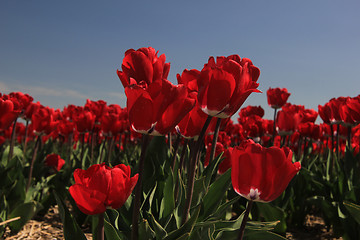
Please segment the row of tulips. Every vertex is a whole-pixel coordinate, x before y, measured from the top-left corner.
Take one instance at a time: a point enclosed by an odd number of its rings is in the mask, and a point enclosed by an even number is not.
[[[34,103],[31,96],[19,92],[0,95],[0,143],[3,151],[1,173],[7,181],[2,185],[4,199],[1,204],[4,208],[0,216],[14,232],[19,231],[27,219],[20,222],[15,218],[22,214],[30,217],[45,212],[56,200],[64,223],[64,234],[66,238],[85,238],[79,226],[91,222],[93,235],[100,239],[141,239],[242,239],[244,235],[249,239],[282,239],[288,224],[302,225],[308,212],[323,209],[328,226],[341,227],[334,233],[348,237],[359,236],[359,231],[353,231],[358,225],[359,208],[356,204],[359,199],[357,174],[358,169],[360,97],[331,99],[324,107],[319,106],[319,115],[325,123],[319,125],[315,123],[318,112],[303,106],[286,103],[290,94],[286,89],[274,88],[267,91],[268,103],[274,110],[274,120],[263,119],[264,111],[261,107],[250,106],[240,109],[238,123],[234,123],[230,118],[237,112],[252,92],[261,92],[257,89],[260,70],[248,59],[233,55],[226,57],[210,57],[202,70],[191,69],[177,75],[178,84],[174,85],[167,79],[170,67],[164,54],[159,55],[152,47],[135,50],[131,49],[126,52],[121,67],[117,72],[127,97],[127,108],[116,105],[109,105],[105,102],[88,100],[84,106],[69,105],[61,111],[42,106],[39,102]],[[340,224],[336,218],[340,208],[345,220]],[[9,204],[14,195],[22,195],[15,204]],[[321,184],[329,190],[321,195],[318,191]],[[251,215],[252,222],[247,221],[254,201],[256,206]],[[68,210],[68,204],[74,205],[72,215]],[[44,162],[49,169],[42,168],[39,162]],[[238,197],[235,193],[247,199],[248,203]],[[291,181],[298,172],[300,176]],[[264,219],[267,223],[254,221]],[[323,204],[331,207],[322,209]],[[333,194],[343,194],[342,198]],[[11,190],[5,191],[11,185]]]

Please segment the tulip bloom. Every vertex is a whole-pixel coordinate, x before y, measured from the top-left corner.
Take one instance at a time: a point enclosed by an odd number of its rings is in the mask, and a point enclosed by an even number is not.
[[[298,127],[301,121],[303,116],[301,112],[294,111],[290,109],[284,109],[278,112],[276,122],[278,129],[280,135],[288,135],[293,133]]]
[[[232,169],[231,175],[233,188],[240,195],[252,201],[267,202],[275,200],[286,188],[290,181],[296,174],[300,170],[301,166],[299,162],[292,163],[292,151],[286,147],[282,148],[274,147],[267,148],[255,143],[251,140],[247,140],[240,146],[234,148],[231,155]]]
[[[174,85],[167,80],[163,79],[164,80],[152,82],[147,88],[134,84],[126,87],[125,91],[127,98],[127,106],[131,127],[137,132],[147,134],[160,135],[164,135],[173,130],[175,127],[181,120],[194,106],[196,102],[194,94],[188,93],[188,90],[186,86],[181,84],[177,85]]]
[[[269,88],[267,91],[267,100],[270,107],[275,109],[280,108],[286,103],[290,95],[291,95],[286,88]]]
[[[110,207],[114,209],[118,209],[126,202],[137,182],[138,178],[138,174],[132,177],[130,177],[131,172],[130,167],[123,164],[116,165],[113,169],[104,164],[98,164],[92,165],[88,170],[76,169],[74,173],[75,184],[70,187],[69,191],[74,200],[81,211],[86,214],[91,215],[99,214],[105,212],[107,207]]]
[[[157,53],[154,48],[150,47],[146,48],[139,48],[138,50],[130,49],[125,52],[125,56],[122,63],[122,71],[117,70],[118,77],[119,77],[124,87],[124,88],[131,84],[144,84],[148,85],[154,81],[163,79],[167,79],[168,74],[170,69],[170,63],[165,63],[166,58],[165,54],[160,55],[160,57],[157,56]]]
[[[4,100],[0,98],[0,131],[4,131],[8,128],[10,127],[10,126],[20,114],[20,111],[15,109],[14,107],[14,103],[10,100]]]
[[[197,139],[207,119],[208,115],[203,112],[197,104],[192,110],[187,113],[177,125],[175,130],[185,138],[189,138],[190,139],[192,138]]]
[[[57,126],[58,122],[54,120],[54,110],[48,107],[41,106],[37,111],[32,114],[32,129],[38,133],[42,133],[49,134],[53,131],[54,131]]]
[[[57,154],[50,154],[46,156],[45,161],[46,166],[50,167],[59,172],[65,163],[65,161]]]
[[[214,58],[210,57],[207,63],[202,70],[198,79],[198,86],[199,90],[198,99],[201,109],[210,116],[214,116],[220,118],[226,118],[230,117],[237,112],[249,95],[253,92],[262,92],[257,89],[259,85],[257,81],[260,74],[260,70],[252,64],[251,60],[246,58],[240,59],[239,55],[232,55],[227,57],[217,57],[216,63]]]

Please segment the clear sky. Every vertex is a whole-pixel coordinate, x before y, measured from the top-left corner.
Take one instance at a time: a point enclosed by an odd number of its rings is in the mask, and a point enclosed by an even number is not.
[[[243,105],[261,105],[265,110],[265,118],[272,118],[273,111],[267,106],[266,91],[269,87],[285,87],[291,94],[289,102],[317,110],[317,106],[325,103],[332,97],[360,95],[360,1],[321,0],[283,1],[258,0],[212,1],[184,1],[165,0],[144,1],[46,0],[0,0],[0,92],[5,93],[20,91],[30,94],[44,105],[61,109],[68,104],[83,105],[87,98],[94,100],[100,99],[126,107],[126,98],[123,88],[116,74],[116,69],[120,68],[124,53],[128,48],[154,47],[160,54],[164,53],[171,64],[169,80],[176,84],[176,74],[187,68],[201,69],[210,56],[226,56],[234,54],[249,58],[260,68],[259,88],[263,93],[253,93]]]

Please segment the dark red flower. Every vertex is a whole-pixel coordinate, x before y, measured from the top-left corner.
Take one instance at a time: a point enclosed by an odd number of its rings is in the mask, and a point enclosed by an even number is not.
[[[96,117],[96,121],[100,121],[99,120],[107,111],[107,103],[103,100],[93,101],[89,99],[87,99],[85,106],[84,104],[84,109],[85,111],[89,111],[93,113]]]
[[[74,116],[74,119],[73,119],[77,127],[77,131],[81,133],[92,131],[95,125],[96,115],[90,111],[82,110],[84,111],[79,112],[78,115]]]
[[[286,147],[282,148],[274,147],[267,148],[255,143],[251,140],[247,140],[240,146],[234,148],[231,155],[232,169],[231,171],[232,183],[234,190],[240,195],[250,200],[264,202],[269,202],[275,200],[284,191],[291,180],[301,168],[300,162],[292,163],[292,151]]]
[[[297,105],[287,104],[283,106],[282,110],[277,113],[276,124],[280,135],[287,135],[291,134],[297,130],[297,128],[301,121],[303,117],[303,112],[304,108],[305,107]]]
[[[359,97],[349,98],[351,97],[346,98],[346,101],[341,104],[339,108],[339,113],[343,123],[347,125],[353,126],[359,123],[360,121],[360,97],[358,96]]]
[[[130,167],[123,164],[116,165],[114,168],[110,168],[104,164],[95,164],[86,170],[76,169],[74,173],[75,184],[69,188],[69,192],[82,212],[89,215],[93,215],[105,212],[107,207],[110,207],[114,209],[118,209],[124,204],[134,188],[138,179],[138,174],[132,177]]]
[[[42,133],[49,134],[53,131],[54,131],[57,125],[57,123],[54,119],[53,114],[54,114],[54,110],[48,107],[45,107],[41,106],[37,111],[32,114],[32,129],[38,133]]]
[[[14,103],[10,100],[4,100],[0,98],[0,131],[3,131],[10,127],[10,126],[20,114],[22,112],[19,110],[14,109]]]
[[[286,88],[269,88],[267,91],[267,100],[270,107],[277,109],[277,108],[281,108],[287,101],[290,95],[291,95]]]
[[[264,115],[264,109],[260,106],[252,106],[250,105],[246,107],[241,109],[239,113],[238,123],[242,123],[246,122],[246,118],[250,116],[256,115],[260,117],[261,119]]]
[[[130,85],[125,88],[125,92],[127,97],[127,106],[129,117],[129,121],[133,129],[138,132],[147,134],[158,135],[164,135],[173,130],[174,128],[180,121],[194,106],[196,102],[194,94],[189,93],[185,85],[174,85],[167,80],[163,79],[163,80],[153,82],[145,88],[138,85]]]
[[[64,164],[65,164],[65,160],[64,160],[59,156],[61,155],[55,154],[50,154],[46,156],[45,161],[46,166],[53,168],[56,171],[60,171]]]
[[[177,125],[176,128],[177,132],[180,133],[183,137],[188,138],[193,138],[197,139],[208,117],[208,115],[203,112],[197,104],[192,110],[187,113]]]
[[[167,79],[168,74],[170,69],[170,63],[165,63],[166,58],[165,54],[160,55],[160,57],[157,56],[157,53],[154,48],[150,47],[146,48],[139,48],[138,50],[130,49],[125,52],[125,56],[122,63],[122,71],[117,70],[118,77],[119,77],[124,87],[124,88],[131,84],[144,84],[148,85],[157,80]]]
[[[201,72],[196,69],[193,69],[189,70],[185,69],[180,76],[180,74],[177,74],[178,85],[179,84],[183,84],[188,87],[189,92],[198,92],[198,85],[197,80]]]
[[[320,125],[315,124],[312,122],[307,122],[303,123],[300,123],[298,127],[298,130],[299,132],[302,136],[311,138],[315,140],[318,140],[320,136],[321,130]]]
[[[198,85],[199,89],[198,99],[201,109],[210,116],[215,116],[221,118],[226,118],[230,117],[237,112],[249,95],[253,92],[260,92],[257,88],[259,84],[256,82],[260,74],[260,70],[252,64],[251,60],[246,58],[240,59],[239,55],[232,55],[227,57],[217,57],[216,63],[214,58],[210,57],[207,64],[205,64],[198,79]]]
[[[318,115],[318,112],[313,109],[304,109],[302,112],[302,118],[301,122],[303,123],[310,122],[314,123],[315,122]]]

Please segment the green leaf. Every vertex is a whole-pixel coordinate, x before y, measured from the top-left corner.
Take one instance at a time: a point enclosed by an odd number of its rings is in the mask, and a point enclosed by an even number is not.
[[[156,239],[163,239],[167,234],[166,230],[159,224],[151,213],[148,213],[150,219],[149,220],[150,225],[151,225],[154,230],[156,234]]]
[[[169,216],[174,210],[175,206],[174,193],[174,181],[172,172],[170,170],[170,173],[167,178],[165,183],[162,200],[161,201],[161,208],[159,208],[164,210],[161,212],[160,213],[160,218],[165,218]]]
[[[271,221],[280,220],[279,224],[276,226],[274,231],[280,233],[285,233],[287,228],[286,221],[286,215],[283,209],[280,208],[276,206],[272,206],[272,204],[270,203],[266,203],[256,202],[256,205],[265,221]]]
[[[155,233],[151,228],[147,220],[145,219],[143,219],[141,223],[139,225],[139,239],[153,239],[155,237]]]
[[[198,205],[194,211],[192,215],[188,221],[179,228],[178,229],[171,232],[163,239],[166,240],[175,240],[180,238],[187,234],[190,234],[192,230],[194,227],[196,221],[197,221],[200,211],[200,205]]]
[[[360,223],[360,205],[356,205],[356,204],[350,202],[344,201],[343,203],[344,205],[351,215],[355,220],[359,225]]]
[[[203,198],[204,214],[201,215],[200,219],[204,219],[206,218],[217,210],[218,206],[220,205],[223,198],[230,185],[231,181],[231,171],[230,169],[223,174],[215,181],[211,184],[209,189],[207,193]]]
[[[104,229],[105,235],[107,239],[116,240],[120,240],[124,239],[124,236],[121,236],[121,235],[120,231],[113,226],[110,222],[110,220],[106,212],[104,215]]]
[[[251,240],[259,240],[257,239],[266,240],[273,240],[282,239],[280,240],[287,239],[277,234],[270,231],[271,230],[278,224],[278,220],[274,222],[247,222],[244,235],[244,239]],[[236,221],[236,225],[235,223],[230,229],[230,227],[221,229],[217,235],[216,234],[216,239],[237,239],[239,232],[240,225],[242,220],[242,216],[239,216],[240,219]]]
[[[220,162],[221,162],[223,153],[222,153],[214,159],[206,168],[203,173],[203,174],[206,178],[206,179],[205,183],[207,187],[209,186],[213,175],[215,174],[216,176],[217,172],[217,167]]]
[[[205,181],[205,177],[201,177],[200,179],[196,179],[194,183],[193,194],[191,206],[197,206],[202,200],[206,190]]]
[[[15,233],[21,230],[21,229],[37,212],[42,209],[42,205],[39,203],[34,201],[30,201],[32,202],[23,203],[19,205],[9,214],[8,218],[10,219],[21,216],[20,217],[22,218],[20,220],[9,223],[9,226],[14,233]]]
[[[226,202],[220,206],[219,207],[216,211],[217,212],[215,212],[209,216],[210,220],[213,216],[215,217],[220,215],[225,212],[227,208],[228,208],[238,201],[242,197],[240,196],[236,196],[236,197]]]
[[[67,240],[86,240],[86,237],[73,217],[70,213],[63,201],[58,195],[56,192],[54,192],[55,198],[58,205],[60,216],[62,220],[64,237]]]

